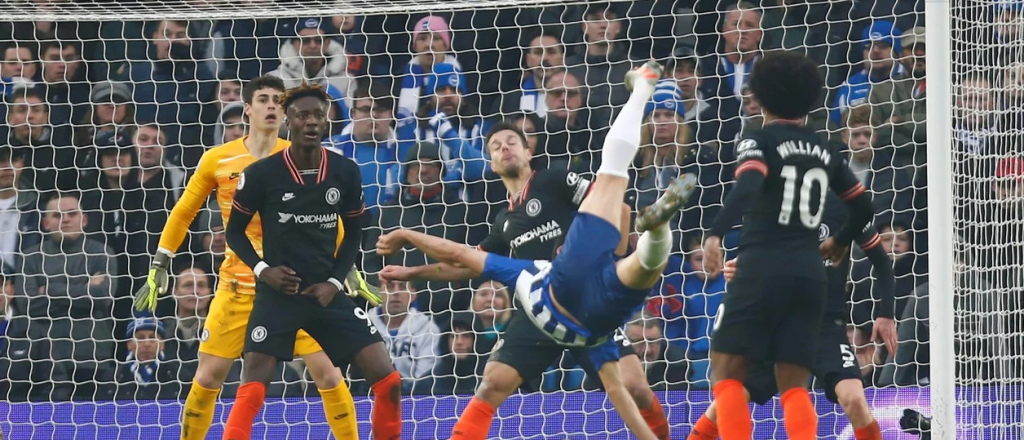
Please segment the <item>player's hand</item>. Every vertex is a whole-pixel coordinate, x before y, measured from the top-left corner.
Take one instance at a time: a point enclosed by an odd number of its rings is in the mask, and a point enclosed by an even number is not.
[[[400,230],[397,230],[393,232],[384,234],[379,237],[376,246],[376,251],[379,255],[388,256],[398,252],[407,242],[404,235],[404,231]]]
[[[734,259],[727,261],[724,266],[723,270],[723,274],[727,283],[731,282],[735,275],[737,267],[737,259]]]
[[[315,298],[320,304],[320,305],[325,307],[332,302],[339,291],[335,285],[329,282],[324,282],[311,285],[302,291],[301,295]]]
[[[720,237],[714,236],[710,236],[705,241],[703,246],[704,260],[704,270],[708,273],[718,273],[722,268],[724,264],[724,253],[723,251]]]
[[[171,258],[171,254],[159,251],[155,255],[145,283],[135,294],[134,299],[134,308],[141,312],[154,312],[156,308],[158,297],[167,293],[169,283],[168,270]]]
[[[354,267],[349,273],[343,283],[345,287],[347,295],[351,297],[362,297],[371,307],[376,307],[382,304],[383,300],[377,288],[365,282],[363,275]]]
[[[260,280],[266,283],[276,290],[284,294],[293,295],[297,293],[301,279],[297,276],[295,271],[285,266],[276,266],[263,269],[260,275]]]
[[[898,339],[895,321],[891,318],[880,317],[876,318],[872,328],[871,341],[878,341],[880,338],[883,342],[889,355],[895,356],[898,345]]]
[[[848,247],[839,245],[837,241],[832,237],[830,237],[820,244],[819,249],[823,257],[831,261],[834,265],[838,265],[848,256],[849,252]]]
[[[409,281],[412,279],[413,269],[408,267],[393,265],[389,265],[384,267],[378,275],[379,281],[381,286],[384,286],[393,281]]]

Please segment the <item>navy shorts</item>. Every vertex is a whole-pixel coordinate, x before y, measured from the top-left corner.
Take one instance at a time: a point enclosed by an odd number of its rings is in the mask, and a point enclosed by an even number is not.
[[[641,306],[652,289],[630,289],[623,285],[616,272],[616,260],[615,252],[621,237],[619,230],[609,222],[592,214],[580,212],[575,218],[570,228],[561,252],[554,260],[549,274],[551,287],[558,303],[562,306],[586,328],[596,334],[610,334],[630,318]]]

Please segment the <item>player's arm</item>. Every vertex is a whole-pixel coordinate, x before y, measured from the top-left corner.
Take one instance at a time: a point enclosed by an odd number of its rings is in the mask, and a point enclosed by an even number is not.
[[[431,264],[413,267],[409,267],[390,265],[385,267],[379,275],[382,284],[392,281],[399,281],[422,280],[427,281],[450,282],[469,280],[478,276],[469,268],[446,262],[440,262]],[[511,250],[501,236],[500,226],[492,226],[490,233],[476,248],[480,251],[502,255],[509,255]],[[494,225],[503,225],[505,211],[501,211],[496,218]]]
[[[894,273],[891,261],[881,245],[881,238],[873,226],[869,225],[864,232],[858,239],[858,244],[865,252],[874,269],[875,279],[872,289],[872,296],[879,301],[879,305],[875,312],[875,322],[872,328],[872,341],[882,338],[890,354],[894,354],[897,347],[897,337],[894,318]]]
[[[166,293],[169,284],[168,269],[175,252],[182,244],[192,222],[216,186],[215,174],[217,163],[217,155],[208,153],[202,155],[198,167],[186,186],[181,197],[171,211],[160,236],[159,244],[145,283],[135,294],[135,309],[142,311],[147,310],[151,312],[155,310],[158,296]]]
[[[252,269],[257,279],[265,282],[282,293],[291,294],[298,293],[299,279],[292,269],[281,266],[272,268],[262,260],[246,234],[246,230],[255,215],[261,208],[266,197],[265,180],[260,178],[258,168],[262,162],[256,162],[248,167],[240,174],[232,205],[232,212],[225,230],[227,244],[244,263]]]
[[[625,387],[621,379],[619,367],[617,362],[605,362],[600,368],[598,372],[599,377],[613,406],[628,427],[639,440],[657,440],[656,436],[644,420],[635,402]]]
[[[377,244],[377,253],[381,255],[390,255],[398,251],[407,243],[420,250],[429,257],[440,262],[464,268],[470,276],[467,278],[475,278],[483,274],[488,253],[474,248],[445,239],[406,229],[400,229],[381,236]]]
[[[848,256],[848,248],[851,242],[862,233],[874,217],[874,208],[869,195],[864,187],[849,168],[845,160],[834,162],[831,168],[830,187],[850,208],[849,218],[837,234],[824,242],[821,247],[824,256],[836,262],[840,261]],[[841,157],[838,151],[834,151],[833,157]]]
[[[704,250],[707,261],[713,264],[723,264],[721,239],[740,220],[753,199],[760,191],[767,176],[768,168],[764,153],[756,138],[747,138],[738,143],[736,149],[738,164],[735,173],[735,184],[726,198],[723,207],[713,222],[709,235],[705,240]],[[708,271],[712,272],[716,266],[712,266]]]

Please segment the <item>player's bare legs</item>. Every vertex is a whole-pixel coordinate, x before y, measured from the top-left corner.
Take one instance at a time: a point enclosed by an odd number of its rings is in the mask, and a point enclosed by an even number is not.
[[[883,440],[880,428],[872,414],[865,395],[862,381],[858,379],[845,379],[836,384],[835,391],[839,403],[854,429],[856,439]]]
[[[356,354],[353,360],[369,383],[374,394],[374,404],[371,418],[373,438],[383,440],[397,440],[401,438],[401,379],[394,367],[383,342],[378,342],[365,347]]]

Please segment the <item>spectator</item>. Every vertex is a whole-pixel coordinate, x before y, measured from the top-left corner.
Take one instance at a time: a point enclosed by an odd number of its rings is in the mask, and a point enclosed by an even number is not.
[[[649,385],[656,391],[687,389],[687,363],[685,354],[682,348],[668,343],[663,336],[660,320],[652,316],[644,315],[639,319],[633,320],[626,325],[625,332],[633,347],[643,363]]]
[[[239,79],[229,76],[225,76],[219,80],[215,94],[217,98],[213,103],[217,110],[223,111],[226,106],[232,103],[242,102],[242,83]]]
[[[14,89],[21,87],[30,87],[34,85],[38,67],[35,56],[35,46],[24,42],[16,42],[15,45],[6,47],[3,53],[4,57],[2,63],[0,63],[0,82],[2,82],[6,97],[10,96]]]
[[[9,128],[8,143],[14,150],[14,154],[22,157],[29,172],[27,178],[32,187],[41,192],[76,189],[79,171],[85,164],[73,148],[68,147],[67,139],[54,138],[54,131],[48,122],[49,117],[44,95],[35,89],[18,89],[16,95],[10,98],[7,115],[7,123]]]
[[[403,116],[416,114],[420,104],[421,90],[430,74],[434,72],[435,65],[448,64],[461,70],[461,65],[451,52],[451,33],[448,23],[444,18],[437,16],[427,16],[420,19],[413,28],[413,39],[412,46],[413,58],[406,67],[402,77],[401,89],[396,113]]]
[[[40,217],[37,209],[39,194],[33,189],[25,184],[21,176],[25,165],[22,157],[14,155],[10,147],[0,147],[0,263],[5,270],[15,271],[22,268],[23,251],[38,244],[41,239],[38,228]],[[18,272],[5,272],[9,274]]]
[[[723,300],[725,289],[725,280],[717,266],[710,273],[704,263],[704,255],[701,249],[699,240],[693,239],[686,247],[686,262],[683,266],[683,274],[684,280],[682,288],[687,334],[687,357],[695,359],[701,359],[706,358],[710,349],[710,342],[713,325]]]
[[[84,230],[89,220],[83,213],[77,196],[69,194],[54,196],[47,203],[41,223],[47,239],[26,251],[23,277],[18,298],[25,305],[19,309],[24,311],[30,320],[27,327],[27,336],[30,343],[45,346],[41,353],[48,353],[51,358],[73,374],[74,381],[79,384],[95,382],[109,376],[106,364],[114,355],[113,323],[111,317],[112,295],[117,289],[119,268],[112,249],[95,240],[85,237]],[[76,386],[76,395],[91,395],[90,387]]]
[[[220,215],[215,213],[212,217],[213,220],[208,232],[202,234],[201,243],[201,248],[198,252],[203,256],[207,255],[212,260],[212,264],[211,268],[213,273],[218,273],[221,265],[224,261],[226,249],[226,238],[223,224]]]
[[[892,146],[896,149],[894,166],[903,167],[909,165],[922,166],[926,163],[924,145],[927,141],[926,94],[925,27],[915,27],[901,38],[903,67],[908,74],[871,85],[869,100],[872,111],[873,122],[878,128],[878,146]],[[913,168],[906,167],[912,172]]]
[[[715,54],[703,58],[698,69],[702,74],[702,84],[712,107],[716,108],[719,119],[728,119],[738,115],[742,92],[753,66],[762,57],[763,47],[762,11],[754,5],[743,0],[726,8],[721,25],[721,42]]]
[[[433,75],[428,76],[425,88],[430,94],[421,107],[418,114],[419,118],[425,121],[417,136],[419,140],[436,144],[445,165],[444,182],[459,189],[465,200],[464,185],[481,180],[487,166],[483,156],[483,142],[488,126],[475,107],[464,98],[467,91],[464,75],[457,67],[447,64],[440,64],[435,66]]]
[[[91,107],[76,124],[74,135],[74,145],[86,148],[102,144],[102,139],[110,139],[115,131],[135,124],[135,105],[132,101],[131,90],[127,84],[108,82],[99,84],[94,87],[90,96]]]
[[[600,166],[600,151],[607,128],[608,117],[603,116],[602,109],[590,109],[584,106],[585,101],[579,80],[571,72],[559,72],[549,77],[546,84],[545,105],[547,109],[545,119],[546,143],[543,150],[538,152],[548,160],[548,168],[568,169],[580,174],[595,172]]]
[[[882,245],[893,261],[893,269],[895,278],[894,293],[896,301],[894,310],[899,311],[904,309],[918,286],[927,282],[927,258],[914,248],[914,236],[907,226],[897,221],[891,224],[878,227]],[[851,272],[853,287],[851,294],[852,308],[851,314],[852,318],[851,322],[859,328],[866,326],[870,335],[870,325],[874,316],[875,301],[871,295],[872,284],[870,262],[864,259],[854,262]]]
[[[513,310],[511,300],[506,286],[491,280],[487,280],[475,286],[470,310],[473,314],[473,328],[476,338],[476,353],[489,354],[511,319]]]
[[[710,107],[701,88],[701,81],[699,69],[699,61],[691,48],[687,47],[681,47],[675,51],[674,57],[668,60],[665,71],[667,77],[674,79],[681,93],[683,104],[683,114],[687,122],[695,121]]]
[[[135,146],[140,168],[139,176],[142,187],[166,194],[147,194],[147,200],[151,199],[155,202],[152,206],[153,209],[172,209],[175,201],[180,197],[185,177],[184,171],[173,164],[167,157],[166,135],[158,124],[151,123],[145,123],[135,128],[132,137],[132,144]],[[161,196],[166,199],[162,202],[158,200]]]
[[[140,120],[153,121],[161,125],[167,134],[168,145],[181,145],[183,149],[202,147],[203,125],[212,125],[216,114],[216,108],[213,104],[215,97],[216,77],[206,64],[196,60],[202,56],[195,53],[201,49],[194,46],[193,38],[188,31],[188,22],[180,20],[161,20],[150,37],[152,59],[146,61],[138,60],[132,62],[128,74],[123,79],[129,80],[134,86],[132,97],[137,106],[137,115]],[[181,163],[184,167],[192,169],[197,163]]]
[[[870,25],[864,29],[862,38],[863,50],[863,69],[853,74],[839,87],[831,113],[831,120],[836,125],[841,125],[841,118],[844,111],[851,107],[867,103],[872,85],[896,78],[906,73],[905,67],[895,60],[902,53],[901,30],[897,28],[893,22],[885,20],[874,20]]]
[[[227,143],[245,136],[246,130],[245,124],[243,118],[244,104],[240,103],[232,103],[224,106],[220,114],[215,133],[216,144],[220,145]]]
[[[302,18],[295,26],[295,37],[282,45],[279,50],[281,63],[278,69],[267,74],[280,77],[288,88],[295,88],[304,82],[333,86],[345,97],[351,97],[356,87],[353,79],[347,72],[348,57],[344,46],[329,36],[336,35],[337,31],[329,20],[317,18]]]
[[[175,314],[162,319],[162,324],[166,329],[166,334],[169,339],[166,343],[166,351],[171,358],[181,362],[184,370],[190,370],[194,374],[199,357],[198,347],[203,335],[203,327],[210,303],[213,297],[213,281],[208,273],[198,265],[193,265],[180,268],[174,273],[172,290],[175,306]]]
[[[57,130],[69,132],[73,129],[72,125],[80,121],[89,109],[90,86],[86,78],[86,70],[80,55],[80,47],[77,43],[63,42],[48,42],[41,45],[39,53],[42,68],[41,83],[37,86],[43,89],[50,115],[49,122]]]
[[[396,369],[403,378],[403,388],[408,392],[416,381],[430,374],[435,364],[440,331],[435,323],[427,316],[421,313],[412,306],[416,296],[412,282],[394,281],[384,286],[385,304],[370,311],[369,318],[384,339]]]
[[[399,198],[382,206],[370,223],[381,228],[367,228],[364,240],[364,249],[374,249],[378,235],[400,228],[415,230],[460,243],[467,243],[467,223],[474,223],[467,215],[467,207],[440,181],[444,172],[437,148],[433,144],[420,143],[406,154],[402,177],[404,183]],[[419,297],[418,309],[439,313],[458,306],[452,295],[447,282],[432,282],[418,287],[430,293]],[[407,249],[401,253],[384,258],[372,254],[364,260],[364,270],[370,273],[379,272],[385,264],[395,264],[409,267],[425,265],[431,262],[421,250]]]
[[[543,32],[530,39],[524,58],[525,69],[522,81],[519,89],[505,94],[493,106],[490,113],[506,118],[511,114],[517,112],[524,112],[531,113],[543,118],[546,112],[544,85],[548,77],[559,71],[564,70],[564,63],[565,49],[557,35],[553,33]]]
[[[209,53],[203,57],[216,63],[216,74],[221,75],[236,76],[242,80],[249,81],[267,72],[277,69],[280,63],[279,54],[279,38],[286,35],[286,30],[280,24],[281,19],[275,18],[259,19],[236,17],[232,19],[218,20],[210,31]]]
[[[958,112],[954,116],[954,124],[956,124],[955,140],[960,144],[959,150],[972,155],[995,154],[1001,153],[1000,149],[1006,147],[997,142],[997,127],[995,117],[997,100],[991,79],[979,72],[970,72],[961,77],[954,90],[955,103],[954,107]]]
[[[617,14],[608,3],[593,3],[588,6],[583,15],[582,27],[585,41],[585,47],[565,60],[569,70],[587,89],[586,107],[593,109],[606,109],[602,114],[610,115],[628,99],[630,93],[624,86],[625,75],[632,67],[628,59],[628,48],[618,38],[622,30],[622,25]],[[602,125],[609,125],[611,120],[601,121]]]
[[[638,211],[654,203],[660,193],[681,173],[681,169],[690,157],[690,136],[689,127],[685,124],[684,105],[681,91],[673,80],[661,80],[656,86],[652,99],[644,109],[644,124],[641,128],[641,143],[643,150],[639,155],[632,188],[637,192],[634,209]]]
[[[349,75],[358,80],[366,77],[370,68],[366,50],[367,39],[362,30],[363,18],[355,15],[339,15],[331,18],[331,23],[339,32],[335,39],[345,50],[348,59],[347,68]],[[373,76],[388,75],[388,69],[380,69],[380,66],[373,66]]]
[[[14,316],[12,307],[15,298],[16,292],[14,276],[9,274],[13,273],[13,269],[5,265],[2,271],[0,271],[0,353],[6,353],[7,341],[7,331],[10,322],[10,318]]]
[[[413,393],[418,394],[425,394],[429,393],[435,396],[443,396],[455,394],[472,394],[480,384],[487,357],[474,352],[476,335],[470,322],[457,318],[452,320],[449,327],[439,340],[438,360],[433,372],[416,383]]]
[[[355,161],[360,167],[364,193],[367,207],[374,211],[378,206],[394,199],[398,195],[399,171],[399,162],[413,145],[413,139],[403,136],[393,128],[394,116],[394,100],[386,89],[371,86],[370,90],[357,90],[352,113],[352,122],[338,135],[332,137],[324,144],[330,149]]]
[[[915,213],[912,204],[915,196],[910,174],[894,168],[891,150],[871,147],[876,144],[877,133],[872,124],[873,107],[866,105],[849,108],[844,116],[842,136],[843,143],[850,149],[848,164],[851,169],[865,187],[870,189],[873,202],[881,217],[878,221],[882,223],[888,223],[894,220],[907,224],[912,224]]]
[[[128,347],[129,352],[125,361],[118,366],[116,377],[117,388],[116,399],[137,401],[152,400],[176,400],[184,394],[182,389],[184,384],[178,377],[179,362],[165,353],[165,341],[167,337],[164,326],[160,321],[152,317],[139,317],[129,324],[127,329]]]

